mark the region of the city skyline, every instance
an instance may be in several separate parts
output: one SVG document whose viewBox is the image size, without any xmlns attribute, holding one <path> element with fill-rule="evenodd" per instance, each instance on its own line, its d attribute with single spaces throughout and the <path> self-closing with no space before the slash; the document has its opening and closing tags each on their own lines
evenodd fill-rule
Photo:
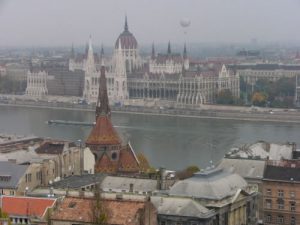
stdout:
<svg viewBox="0 0 300 225">
<path fill-rule="evenodd" d="M 300 2 L 296 0 L 263 2 L 257 0 L 251 1 L 239 1 L 233 0 L 230 5 L 227 1 L 214 0 L 210 1 L 198 1 L 192 0 L 187 3 L 179 0 L 174 1 L 168 0 L 162 2 L 157 0 L 127 1 L 66 1 L 62 2 L 29 0 L 25 2 L 1 0 L 0 5 L 0 26 L 1 30 L 0 46 L 58 46 L 74 44 L 81 45 L 88 40 L 89 35 L 92 35 L 94 45 L 113 45 L 118 36 L 123 29 L 125 13 L 128 17 L 129 29 L 135 36 L 140 44 L 148 44 L 153 42 L 165 43 L 169 40 L 174 43 L 190 42 L 197 43 L 216 42 L 229 43 L 238 42 L 249 43 L 256 40 L 260 42 L 299 42 L 300 31 L 295 28 L 295 22 L 300 20 L 300 16 L 297 12 L 300 7 Z M 183 18 L 189 18 L 192 24 L 186 29 L 181 27 L 180 22 Z"/>
</svg>

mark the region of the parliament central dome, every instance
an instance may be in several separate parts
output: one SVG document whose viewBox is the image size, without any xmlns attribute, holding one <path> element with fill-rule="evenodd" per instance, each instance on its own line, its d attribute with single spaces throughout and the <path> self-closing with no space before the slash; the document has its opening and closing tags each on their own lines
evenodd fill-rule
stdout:
<svg viewBox="0 0 300 225">
<path fill-rule="evenodd" d="M 119 42 L 121 45 L 121 49 L 137 49 L 138 44 L 136 39 L 130 31 L 129 33 L 127 21 L 127 17 L 125 17 L 125 22 L 124 31 L 121 33 L 116 41 L 115 45 L 115 49 L 119 48 Z"/>
</svg>

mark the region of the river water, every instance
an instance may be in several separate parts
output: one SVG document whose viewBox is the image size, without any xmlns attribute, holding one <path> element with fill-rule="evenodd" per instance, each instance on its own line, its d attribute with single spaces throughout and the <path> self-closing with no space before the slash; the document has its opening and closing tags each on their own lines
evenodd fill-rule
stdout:
<svg viewBox="0 0 300 225">
<path fill-rule="evenodd" d="M 243 121 L 214 119 L 185 118 L 181 117 L 159 116 L 142 115 L 118 113 L 112 113 L 112 120 L 114 125 L 124 140 L 129 140 L 136 152 L 143 152 L 146 156 L 152 165 L 156 167 L 163 166 L 169 169 L 182 169 L 189 165 L 196 165 L 202 168 L 208 166 L 211 160 L 216 164 L 231 147 L 263 140 L 271 142 L 296 142 L 300 147 L 300 124 Z M 75 141 L 79 139 L 85 140 L 92 127 L 71 126 L 63 125 L 49 125 L 45 122 L 52 119 L 57 120 L 88 121 L 93 122 L 95 117 L 93 112 L 63 110 L 57 109 L 25 108 L 12 106 L 0 106 L 0 133 L 12 133 L 24 135 L 28 135 L 32 134 L 37 136 L 71 140 Z"/>
</svg>

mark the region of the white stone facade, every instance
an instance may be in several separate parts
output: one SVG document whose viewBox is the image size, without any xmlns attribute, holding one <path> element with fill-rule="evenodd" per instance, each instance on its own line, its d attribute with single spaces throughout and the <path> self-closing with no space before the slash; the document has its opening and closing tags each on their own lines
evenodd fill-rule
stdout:
<svg viewBox="0 0 300 225">
<path fill-rule="evenodd" d="M 27 82 L 26 95 L 33 97 L 41 98 L 48 94 L 47 83 L 47 79 L 48 75 L 46 71 L 40 71 L 36 72 L 32 71 L 28 71 L 27 76 Z"/>
</svg>

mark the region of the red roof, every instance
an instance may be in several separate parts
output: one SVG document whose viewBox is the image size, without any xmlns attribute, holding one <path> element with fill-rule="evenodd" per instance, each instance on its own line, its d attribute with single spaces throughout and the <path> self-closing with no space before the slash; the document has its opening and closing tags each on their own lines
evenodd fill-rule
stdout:
<svg viewBox="0 0 300 225">
<path fill-rule="evenodd" d="M 27 197 L 7 196 L 3 196 L 1 197 L 2 205 L 2 210 L 10 215 L 25 216 L 33 216 L 41 218 L 43 218 L 45 215 L 47 208 L 51 208 L 54 206 L 56 199 L 42 198 Z"/>
<path fill-rule="evenodd" d="M 107 211 L 108 216 L 107 220 L 107 224 L 132 225 L 140 224 L 138 219 L 141 218 L 142 215 L 146 206 L 146 202 L 138 201 L 122 200 L 122 201 L 103 199 L 102 203 Z M 94 199 L 84 198 L 66 197 L 52 216 L 51 219 L 59 221 L 69 221 L 81 223 L 89 223 L 93 222 L 92 211 L 93 206 L 94 208 L 95 201 Z"/>
<path fill-rule="evenodd" d="M 86 142 L 87 145 L 119 145 L 121 144 L 121 140 L 118 134 L 114 128 L 109 117 L 107 116 L 99 116 L 95 125 L 87 139 Z"/>
<path fill-rule="evenodd" d="M 119 171 L 128 172 L 139 172 L 140 170 L 140 168 L 138 160 L 133 150 L 129 144 L 126 148 L 122 149 L 120 153 L 119 166 Z"/>
<path fill-rule="evenodd" d="M 97 163 L 96 161 L 95 170 L 96 172 L 113 173 L 115 173 L 117 170 L 118 165 L 118 161 L 115 161 L 111 160 L 107 154 L 108 153 L 103 153 Z"/>
</svg>

